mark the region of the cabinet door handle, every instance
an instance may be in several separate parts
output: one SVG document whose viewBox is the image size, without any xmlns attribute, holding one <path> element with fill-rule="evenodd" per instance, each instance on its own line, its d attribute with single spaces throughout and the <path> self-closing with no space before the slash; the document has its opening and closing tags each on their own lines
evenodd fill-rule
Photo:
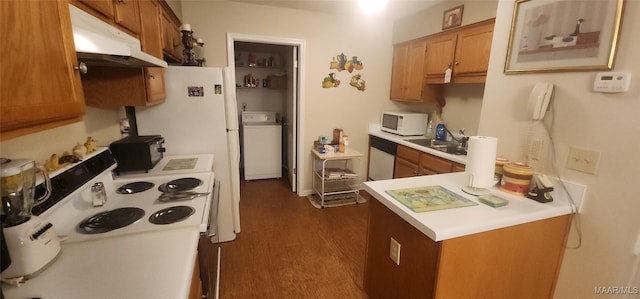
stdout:
<svg viewBox="0 0 640 299">
<path fill-rule="evenodd" d="M 84 62 L 80 62 L 78 66 L 74 66 L 73 69 L 80 72 L 82 74 L 86 74 L 88 73 L 88 69 L 86 64 Z"/>
<path fill-rule="evenodd" d="M 457 61 L 453 64 L 457 66 L 458 64 L 459 66 L 459 61 L 458 63 Z"/>
<path fill-rule="evenodd" d="M 155 79 L 155 75 L 154 74 L 150 74 L 147 76 L 151 79 Z"/>
</svg>

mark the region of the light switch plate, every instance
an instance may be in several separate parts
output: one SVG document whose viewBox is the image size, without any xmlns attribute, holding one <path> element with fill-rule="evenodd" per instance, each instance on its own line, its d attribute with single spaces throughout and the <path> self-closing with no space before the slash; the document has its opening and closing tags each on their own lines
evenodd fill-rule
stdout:
<svg viewBox="0 0 640 299">
<path fill-rule="evenodd" d="M 398 266 L 400 263 L 400 256 L 401 244 L 393 238 L 390 238 L 390 251 L 389 256 L 391 260 L 393 260 Z"/>
<path fill-rule="evenodd" d="M 567 168 L 591 174 L 595 174 L 599 158 L 600 153 L 596 151 L 571 147 L 570 149 L 569 156 L 567 162 Z"/>
</svg>

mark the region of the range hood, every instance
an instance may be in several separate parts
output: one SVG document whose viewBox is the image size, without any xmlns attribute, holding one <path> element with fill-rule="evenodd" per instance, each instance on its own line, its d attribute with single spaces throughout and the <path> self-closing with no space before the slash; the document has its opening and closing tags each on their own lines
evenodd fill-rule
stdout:
<svg viewBox="0 0 640 299">
<path fill-rule="evenodd" d="M 70 4 L 69 6 L 75 46 L 79 61 L 91 66 L 92 65 L 126 67 L 167 67 L 167 63 L 164 61 L 146 53 L 142 52 L 140 41 L 136 38 L 93 16 Z"/>
</svg>

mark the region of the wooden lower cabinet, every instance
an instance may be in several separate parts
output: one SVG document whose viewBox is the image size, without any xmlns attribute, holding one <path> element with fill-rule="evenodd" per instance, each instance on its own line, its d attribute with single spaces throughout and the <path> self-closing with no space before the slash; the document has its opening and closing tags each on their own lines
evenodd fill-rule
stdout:
<svg viewBox="0 0 640 299">
<path fill-rule="evenodd" d="M 401 178 L 418 176 L 419 174 L 419 170 L 418 165 L 402 158 L 396 156 L 394 168 L 394 173 L 393 177 L 396 178 Z"/>
<path fill-rule="evenodd" d="M 394 178 L 398 178 L 418 176 L 464 171 L 464 165 L 442 158 L 402 145 L 398 145 L 397 150 L 394 168 Z"/>
<path fill-rule="evenodd" d="M 196 252 L 196 257 L 193 270 L 191 283 L 189 295 L 188 299 L 202 299 L 203 290 L 202 285 L 202 283 L 200 275 L 200 264 L 199 266 L 200 261 L 198 252 Z"/>
<path fill-rule="evenodd" d="M 461 172 L 465 171 L 465 165 L 457 163 L 454 163 L 452 167 L 452 171 L 450 172 Z"/>
<path fill-rule="evenodd" d="M 436 242 L 426 236 L 375 199 L 371 198 L 366 254 L 364 282 L 364 288 L 370 299 L 383 298 L 530 298 L 552 298 L 564 252 L 564 248 L 572 215 L 566 215 Z M 389 258 L 390 237 L 401 243 L 400 264 L 398 265 Z"/>
</svg>

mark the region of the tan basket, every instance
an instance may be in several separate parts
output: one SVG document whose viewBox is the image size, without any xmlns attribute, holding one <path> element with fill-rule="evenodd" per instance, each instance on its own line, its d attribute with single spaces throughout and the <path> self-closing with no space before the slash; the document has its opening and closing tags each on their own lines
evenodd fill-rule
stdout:
<svg viewBox="0 0 640 299">
<path fill-rule="evenodd" d="M 269 75 L 268 78 L 268 84 L 270 89 L 286 89 L 286 75 L 281 76 Z"/>
<path fill-rule="evenodd" d="M 355 190 L 358 186 L 358 178 L 350 178 L 348 179 L 329 179 L 325 180 L 325 186 L 324 191 L 325 193 L 343 191 Z M 321 187 L 322 182 L 319 177 L 314 175 L 315 184 L 318 188 L 322 188 Z"/>
</svg>

